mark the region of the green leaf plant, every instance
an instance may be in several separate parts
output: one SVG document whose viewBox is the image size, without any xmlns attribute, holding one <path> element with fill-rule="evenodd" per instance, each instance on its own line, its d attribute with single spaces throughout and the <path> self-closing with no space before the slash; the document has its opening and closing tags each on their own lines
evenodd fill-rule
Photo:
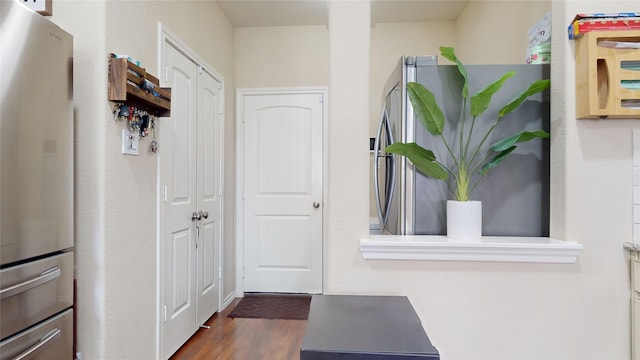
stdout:
<svg viewBox="0 0 640 360">
<path fill-rule="evenodd" d="M 469 98 L 467 71 L 456 55 L 453 47 L 440 47 L 441 55 L 456 64 L 459 72 L 465 81 L 462 90 L 462 109 L 458 127 L 458 146 L 454 148 L 443 134 L 446 119 L 432 92 L 419 83 L 412 82 L 407 85 L 409 98 L 418 119 L 428 132 L 441 140 L 448 154 L 452 159 L 449 166 L 438 160 L 433 152 L 422 147 L 415 143 L 405 143 L 397 142 L 386 147 L 385 152 L 404 156 L 410 160 L 418 171 L 429 177 L 445 182 L 457 201 L 468 201 L 479 180 L 491 170 L 500 164 L 516 149 L 517 145 L 538 138 L 549 138 L 550 134 L 543 130 L 531 131 L 522 131 L 497 141 L 487 149 L 482 147 L 499 124 L 504 116 L 514 111 L 529 97 L 550 87 L 550 80 L 537 80 L 500 109 L 495 116 L 491 125 L 484 133 L 474 134 L 476 118 L 482 115 L 489 106 L 493 95 L 499 91 L 507 80 L 516 74 L 512 71 L 505 73 L 496 81 Z"/>
</svg>

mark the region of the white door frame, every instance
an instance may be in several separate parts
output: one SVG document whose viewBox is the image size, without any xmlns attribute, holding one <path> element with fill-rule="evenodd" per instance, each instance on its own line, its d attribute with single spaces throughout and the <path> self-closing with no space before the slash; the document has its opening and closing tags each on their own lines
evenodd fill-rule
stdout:
<svg viewBox="0 0 640 360">
<path fill-rule="evenodd" d="M 244 204 L 243 200 L 244 184 L 244 139 L 243 124 L 244 118 L 243 114 L 244 100 L 244 96 L 251 95 L 274 95 L 297 94 L 320 93 L 323 95 L 323 108 L 322 125 L 323 133 L 322 138 L 323 150 L 322 154 L 323 158 L 322 168 L 323 178 L 323 200 L 324 206 L 321 207 L 323 218 L 322 229 L 323 227 L 322 243 L 323 253 L 326 254 L 327 213 L 328 175 L 327 171 L 328 147 L 328 87 L 285 87 L 283 88 L 240 88 L 236 90 L 236 296 L 240 297 L 244 297 Z M 327 256 L 323 256 L 322 277 L 326 279 L 326 272 Z M 325 280 L 322 283 L 324 293 Z"/>
<path fill-rule="evenodd" d="M 156 248 L 157 254 L 156 269 L 157 307 L 158 311 L 156 331 L 157 358 L 163 357 L 163 325 L 164 321 L 163 306 L 164 280 L 163 282 L 164 265 L 162 260 L 164 256 L 164 251 L 162 235 L 164 226 L 162 220 L 164 215 L 163 211 L 164 195 L 160 170 L 160 160 L 161 152 L 156 158 L 157 199 L 156 230 L 157 235 Z M 159 21 L 158 23 L 158 41 L 157 45 L 158 51 L 158 75 L 161 85 L 165 85 L 168 80 L 164 70 L 165 46 L 170 45 L 185 55 L 220 82 L 221 111 L 226 118 L 224 93 L 225 87 L 224 77 L 220 74 L 177 36 Z M 218 300 L 219 308 L 223 305 L 223 285 L 224 277 L 222 273 L 224 268 L 223 245 L 223 237 L 219 241 L 218 258 L 219 269 L 218 278 L 219 296 Z M 221 168 L 224 172 L 224 120 L 220 125 L 221 141 L 219 150 L 221 158 Z M 221 211 L 220 232 L 224 235 L 224 211 Z M 221 173 L 220 185 L 224 190 L 224 174 Z M 224 191 L 220 191 L 222 204 L 224 204 Z M 161 122 L 162 118 L 157 120 Z"/>
</svg>

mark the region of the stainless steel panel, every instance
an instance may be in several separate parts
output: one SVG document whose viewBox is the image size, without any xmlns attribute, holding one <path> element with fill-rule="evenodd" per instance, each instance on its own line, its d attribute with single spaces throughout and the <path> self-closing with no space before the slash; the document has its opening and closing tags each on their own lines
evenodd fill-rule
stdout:
<svg viewBox="0 0 640 360">
<path fill-rule="evenodd" d="M 67 252 L 62 254 L 16 266 L 4 269 L 0 273 L 0 339 L 4 339 L 61 311 L 73 305 L 73 252 Z"/>
<path fill-rule="evenodd" d="M 23 360 L 29 359 L 32 360 L 73 359 L 73 310 L 69 309 L 39 325 L 18 334 L 0 343 L 0 360 L 16 359 Z"/>
<path fill-rule="evenodd" d="M 72 37 L 49 20 L 35 13 L 16 1 L 0 1 L 0 97 L 0 266 L 26 259 L 73 247 L 73 118 L 72 95 Z"/>
</svg>

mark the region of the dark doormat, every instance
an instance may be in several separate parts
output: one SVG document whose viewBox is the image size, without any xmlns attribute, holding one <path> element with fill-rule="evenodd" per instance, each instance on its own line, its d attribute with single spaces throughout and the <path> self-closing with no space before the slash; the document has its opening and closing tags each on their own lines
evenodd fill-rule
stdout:
<svg viewBox="0 0 640 360">
<path fill-rule="evenodd" d="M 254 318 L 277 319 L 302 320 L 307 320 L 310 306 L 311 295 L 285 295 L 263 294 L 246 294 L 227 317 L 233 318 Z"/>
</svg>

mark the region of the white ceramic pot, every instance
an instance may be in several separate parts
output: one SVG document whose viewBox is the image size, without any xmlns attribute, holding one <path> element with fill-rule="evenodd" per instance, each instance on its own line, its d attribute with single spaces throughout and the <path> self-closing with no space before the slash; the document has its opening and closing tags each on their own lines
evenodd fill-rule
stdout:
<svg viewBox="0 0 640 360">
<path fill-rule="evenodd" d="M 482 235 L 482 201 L 463 201 L 447 200 L 447 237 L 451 240 L 455 241 L 476 242 L 480 242 Z"/>
</svg>

